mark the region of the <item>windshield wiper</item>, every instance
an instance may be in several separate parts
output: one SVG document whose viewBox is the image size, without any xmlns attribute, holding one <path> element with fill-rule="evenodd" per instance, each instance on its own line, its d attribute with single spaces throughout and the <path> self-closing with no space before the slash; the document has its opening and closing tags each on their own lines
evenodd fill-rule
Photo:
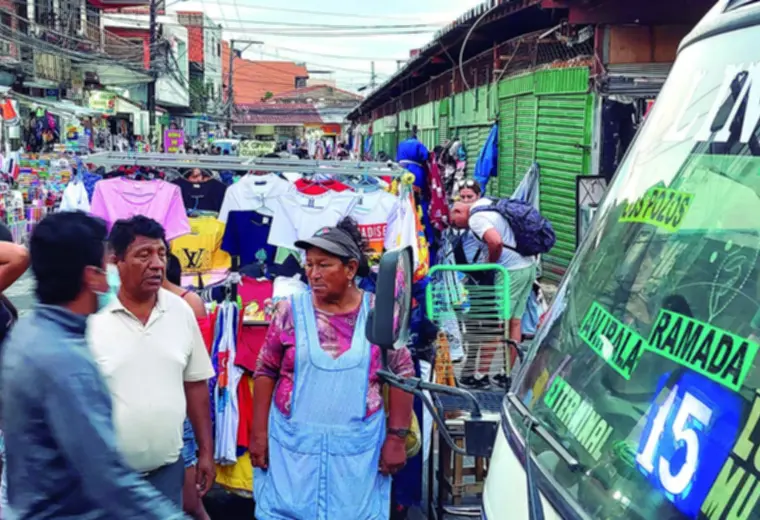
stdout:
<svg viewBox="0 0 760 520">
<path fill-rule="evenodd" d="M 507 400 L 522 417 L 526 426 L 525 445 L 525 459 L 527 494 L 529 513 L 529 520 L 544 520 L 544 513 L 539 491 L 533 477 L 533 466 L 531 444 L 533 434 L 538 435 L 565 463 L 571 471 L 580 471 L 582 467 L 579 461 L 541 425 L 536 417 L 532 413 L 514 393 L 507 393 Z"/>
</svg>

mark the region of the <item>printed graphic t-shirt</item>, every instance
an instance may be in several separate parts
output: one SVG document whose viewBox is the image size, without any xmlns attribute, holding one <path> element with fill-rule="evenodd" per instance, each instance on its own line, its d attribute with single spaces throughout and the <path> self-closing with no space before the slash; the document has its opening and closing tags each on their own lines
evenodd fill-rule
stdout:
<svg viewBox="0 0 760 520">
<path fill-rule="evenodd" d="M 273 283 L 268 280 L 258 280 L 244 275 L 237 291 L 243 303 L 245 320 L 253 320 L 262 324 L 247 325 L 242 328 L 238 341 L 235 364 L 251 372 L 255 372 L 258 358 L 266 336 L 267 328 L 266 322 L 272 318 L 267 311 L 267 307 L 273 295 Z"/>
<path fill-rule="evenodd" d="M 396 203 L 397 198 L 390 194 L 384 191 L 369 192 L 359 196 L 360 201 L 352 210 L 350 216 L 355 219 L 363 236 L 368 242 L 370 248 L 377 253 L 382 253 L 384 247 L 388 220 L 392 209 Z"/>
<path fill-rule="evenodd" d="M 136 215 L 142 215 L 154 219 L 164 227 L 167 240 L 171 241 L 191 231 L 179 187 L 170 183 L 160 180 L 140 181 L 123 178 L 114 178 L 107 180 L 102 180 L 95 185 L 95 190 L 92 201 L 90 213 L 106 221 L 109 231 L 115 222 L 120 219 L 128 219 Z"/>
<path fill-rule="evenodd" d="M 179 259 L 183 273 L 203 273 L 213 270 L 223 270 L 231 268 L 231 260 L 229 255 L 221 248 L 223 235 L 226 227 L 214 217 L 196 217 L 189 219 L 191 233 L 183 236 L 172 241 L 171 245 L 172 253 Z"/>
</svg>

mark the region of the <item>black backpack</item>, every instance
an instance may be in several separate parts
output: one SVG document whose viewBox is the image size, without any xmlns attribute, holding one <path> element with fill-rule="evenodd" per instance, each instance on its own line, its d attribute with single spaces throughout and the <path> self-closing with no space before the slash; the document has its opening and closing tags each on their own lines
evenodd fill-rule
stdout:
<svg viewBox="0 0 760 520">
<path fill-rule="evenodd" d="M 530 203 L 517 199 L 489 199 L 492 204 L 476 207 L 471 210 L 471 215 L 486 211 L 496 211 L 507 220 L 515 238 L 516 247 L 503 246 L 514 251 L 525 257 L 535 256 L 549 252 L 556 242 L 556 235 L 550 222 L 544 217 Z"/>
</svg>

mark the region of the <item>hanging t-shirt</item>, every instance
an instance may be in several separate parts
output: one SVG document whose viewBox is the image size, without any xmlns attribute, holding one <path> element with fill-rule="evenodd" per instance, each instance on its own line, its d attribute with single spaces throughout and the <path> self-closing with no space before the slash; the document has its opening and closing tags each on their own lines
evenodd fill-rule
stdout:
<svg viewBox="0 0 760 520">
<path fill-rule="evenodd" d="M 170 241 L 191 231 L 179 187 L 161 180 L 139 181 L 121 177 L 101 181 L 96 184 L 90 211 L 93 215 L 101 218 L 106 221 L 109 232 L 115 221 L 122 219 L 128 219 L 136 215 L 143 215 L 159 222 L 165 229 L 166 239 Z"/>
<path fill-rule="evenodd" d="M 172 241 L 171 246 L 172 253 L 179 259 L 182 268 L 183 274 L 198 273 L 205 273 L 212 270 L 225 270 L 231 267 L 231 258 L 222 248 L 222 239 L 225 232 L 225 226 L 214 217 L 196 217 L 189 219 L 191 229 L 190 233 Z"/>
<path fill-rule="evenodd" d="M 61 202 L 59 208 L 62 211 L 78 211 L 90 212 L 90 203 L 86 188 L 82 181 L 76 181 L 74 182 L 69 182 L 62 194 Z"/>
<path fill-rule="evenodd" d="M 388 220 L 392 209 L 394 208 L 397 198 L 387 192 L 378 190 L 369 193 L 359 194 L 359 201 L 351 212 L 350 216 L 355 219 L 363 236 L 368 242 L 370 249 L 377 253 L 382 253 L 384 247 Z"/>
<path fill-rule="evenodd" d="M 295 250 L 295 241 L 311 238 L 316 231 L 324 227 L 334 226 L 343 218 L 348 216 L 358 201 L 358 195 L 352 192 L 340 193 L 329 192 L 321 196 L 310 197 L 295 193 L 290 193 L 283 195 L 272 201 L 271 206 L 276 216 L 272 224 L 268 240 L 271 245 Z"/>
<path fill-rule="evenodd" d="M 179 178 L 172 182 L 180 187 L 185 207 L 188 212 L 193 211 L 206 211 L 219 212 L 222 206 L 224 200 L 227 187 L 221 182 L 215 179 L 210 179 L 206 181 L 197 183 L 191 182 L 184 178 Z"/>
<path fill-rule="evenodd" d="M 264 175 L 246 175 L 227 189 L 218 217 L 221 222 L 226 223 L 230 211 L 254 211 L 271 216 L 274 208 L 269 204 L 270 199 L 286 193 L 292 189 L 292 185 L 280 177 L 274 174 Z"/>
<path fill-rule="evenodd" d="M 352 189 L 347 185 L 335 180 L 328 180 L 317 182 L 305 179 L 300 179 L 295 182 L 295 188 L 301 193 L 308 195 L 320 195 L 328 192 L 329 191 L 342 192 Z"/>
<path fill-rule="evenodd" d="M 273 217 L 261 214 L 255 211 L 232 211 L 228 214 L 222 242 L 222 249 L 233 256 L 238 256 L 240 265 L 244 266 L 252 263 L 265 264 L 267 268 L 273 264 L 277 248 L 267 243 L 272 223 Z"/>
<path fill-rule="evenodd" d="M 257 360 L 267 332 L 267 323 L 271 318 L 266 311 L 273 295 L 273 283 L 268 280 L 259 280 L 244 276 L 238 289 L 244 308 L 244 320 L 259 322 L 259 324 L 243 326 L 238 341 L 238 346 L 235 359 L 235 364 L 251 372 L 255 372 Z"/>
<path fill-rule="evenodd" d="M 419 264 L 419 246 L 417 238 L 417 233 L 416 214 L 414 205 L 412 201 L 413 197 L 410 194 L 406 196 L 397 198 L 395 203 L 389 215 L 385 238 L 385 248 L 389 250 L 394 249 L 411 246 L 413 251 L 413 257 L 415 270 Z"/>
</svg>

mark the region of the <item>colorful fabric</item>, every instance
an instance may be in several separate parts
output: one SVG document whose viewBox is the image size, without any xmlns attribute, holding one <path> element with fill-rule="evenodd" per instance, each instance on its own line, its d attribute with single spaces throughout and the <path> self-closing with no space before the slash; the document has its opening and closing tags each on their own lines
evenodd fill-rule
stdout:
<svg viewBox="0 0 760 520">
<path fill-rule="evenodd" d="M 256 377 L 263 376 L 270 377 L 278 381 L 275 392 L 274 403 L 285 416 L 290 414 L 294 382 L 295 360 L 295 327 L 291 301 L 287 299 L 278 303 L 258 360 Z M 359 308 L 343 314 L 330 314 L 315 308 L 316 325 L 321 348 L 335 360 L 349 350 L 359 314 Z M 376 373 L 381 367 L 381 349 L 377 346 L 372 344 L 372 354 L 369 372 L 369 386 L 367 394 L 367 417 L 383 407 L 382 382 Z M 401 377 L 412 377 L 415 373 L 410 353 L 407 347 L 388 353 L 389 369 Z"/>
</svg>

